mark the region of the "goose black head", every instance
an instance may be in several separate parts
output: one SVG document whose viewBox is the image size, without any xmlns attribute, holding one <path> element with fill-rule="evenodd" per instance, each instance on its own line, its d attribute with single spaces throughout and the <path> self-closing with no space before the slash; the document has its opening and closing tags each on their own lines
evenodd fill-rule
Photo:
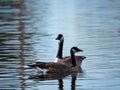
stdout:
<svg viewBox="0 0 120 90">
<path fill-rule="evenodd" d="M 80 52 L 84 51 L 76 47 L 72 47 L 71 49 L 74 53 L 78 52 L 82 51 Z"/>
<path fill-rule="evenodd" d="M 64 39 L 64 38 L 63 34 L 58 34 L 57 38 L 56 39 L 56 40 L 63 41 Z"/>
</svg>

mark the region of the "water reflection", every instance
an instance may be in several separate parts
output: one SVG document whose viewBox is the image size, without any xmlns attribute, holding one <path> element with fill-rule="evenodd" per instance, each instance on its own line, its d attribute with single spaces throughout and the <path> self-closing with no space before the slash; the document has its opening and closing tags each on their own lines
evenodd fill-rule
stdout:
<svg viewBox="0 0 120 90">
<path fill-rule="evenodd" d="M 25 86 L 25 65 L 29 59 L 28 57 L 31 56 L 31 48 L 32 43 L 30 42 L 28 42 L 31 37 L 31 35 L 29 35 L 34 33 L 24 32 L 26 31 L 24 31 L 26 23 L 23 21 L 27 20 L 21 17 L 24 17 L 23 12 L 24 14 L 24 0 L 13 0 L 15 1 L 9 0 L 3 0 L 1 1 L 0 2 L 0 19 L 1 17 L 0 24 L 0 44 L 0 84 L 1 82 L 0 88 L 3 89 L 8 89 L 21 88 L 23 90 Z M 25 61 L 26 57 L 27 59 L 25 63 Z"/>
<path fill-rule="evenodd" d="M 39 81 L 43 81 L 54 80 L 58 80 L 58 86 L 59 90 L 63 90 L 65 89 L 63 88 L 67 86 L 64 86 L 64 81 L 62 80 L 69 75 L 71 78 L 71 90 L 76 90 L 76 84 L 77 74 L 79 73 L 76 72 L 74 73 L 64 75 L 66 74 L 63 75 L 62 73 L 61 75 L 53 73 L 52 74 L 40 75 L 35 74 L 37 75 L 32 75 L 28 78 L 34 80 L 38 82 Z"/>
<path fill-rule="evenodd" d="M 76 83 L 77 73 L 72 73 L 71 76 L 72 77 L 71 84 L 71 90 L 76 90 L 75 87 L 76 87 Z"/>
</svg>

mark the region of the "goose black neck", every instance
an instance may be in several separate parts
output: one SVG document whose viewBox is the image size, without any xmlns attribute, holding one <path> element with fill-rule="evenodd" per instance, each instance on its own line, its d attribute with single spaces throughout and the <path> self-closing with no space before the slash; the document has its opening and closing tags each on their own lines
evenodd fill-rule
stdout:
<svg viewBox="0 0 120 90">
<path fill-rule="evenodd" d="M 63 40 L 59 42 L 57 55 L 56 57 L 60 58 L 61 59 L 62 59 L 62 55 L 63 47 L 64 40 Z"/>
<path fill-rule="evenodd" d="M 71 55 L 71 62 L 73 67 L 75 67 L 76 66 L 75 55 L 73 51 L 72 50 L 70 51 Z"/>
</svg>

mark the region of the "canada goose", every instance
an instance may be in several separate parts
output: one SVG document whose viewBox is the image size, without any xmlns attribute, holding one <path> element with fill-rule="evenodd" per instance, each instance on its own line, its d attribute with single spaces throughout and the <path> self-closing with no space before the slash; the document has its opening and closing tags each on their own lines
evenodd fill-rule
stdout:
<svg viewBox="0 0 120 90">
<path fill-rule="evenodd" d="M 62 34 L 58 34 L 57 38 L 55 39 L 58 40 L 59 40 L 58 46 L 58 50 L 55 61 L 54 62 L 60 63 L 64 64 L 68 66 L 71 66 L 71 58 L 72 57 L 68 56 L 63 57 L 62 54 L 63 49 L 64 37 Z M 77 67 L 80 67 L 82 62 L 82 60 L 83 60 L 87 57 L 83 56 L 75 56 L 76 64 L 77 62 Z"/>
<path fill-rule="evenodd" d="M 70 67 L 60 63 L 50 62 L 36 62 L 35 64 L 29 65 L 27 66 L 29 66 L 36 69 L 37 71 L 45 74 L 48 73 L 61 73 L 62 74 L 74 72 L 78 72 L 78 68 L 76 67 L 75 54 L 76 52 L 83 51 L 81 50 L 80 49 L 76 47 L 72 47 L 70 50 L 71 58 L 71 66 Z"/>
</svg>

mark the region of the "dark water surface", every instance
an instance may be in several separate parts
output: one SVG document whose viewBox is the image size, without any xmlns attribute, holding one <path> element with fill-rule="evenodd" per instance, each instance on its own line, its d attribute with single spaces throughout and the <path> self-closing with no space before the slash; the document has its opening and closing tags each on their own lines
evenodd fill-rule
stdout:
<svg viewBox="0 0 120 90">
<path fill-rule="evenodd" d="M 0 89 L 23 90 L 82 90 L 120 90 L 120 0 L 0 0 Z M 83 61 L 82 65 L 83 73 L 76 74 L 67 76 L 62 79 L 59 75 L 52 79 L 48 76 L 50 78 L 41 78 L 37 77 L 33 79 L 28 78 L 36 73 L 33 70 L 26 66 L 33 62 L 39 61 L 43 61 L 45 62 L 50 61 L 54 61 L 56 55 L 57 49 L 57 42 L 54 38 L 60 33 L 64 34 L 65 38 L 64 49 L 64 56 L 69 55 L 69 49 L 73 46 L 77 46 L 85 51 L 83 53 L 79 53 L 76 55 L 83 55 L 87 57 L 87 59 Z"/>
</svg>

